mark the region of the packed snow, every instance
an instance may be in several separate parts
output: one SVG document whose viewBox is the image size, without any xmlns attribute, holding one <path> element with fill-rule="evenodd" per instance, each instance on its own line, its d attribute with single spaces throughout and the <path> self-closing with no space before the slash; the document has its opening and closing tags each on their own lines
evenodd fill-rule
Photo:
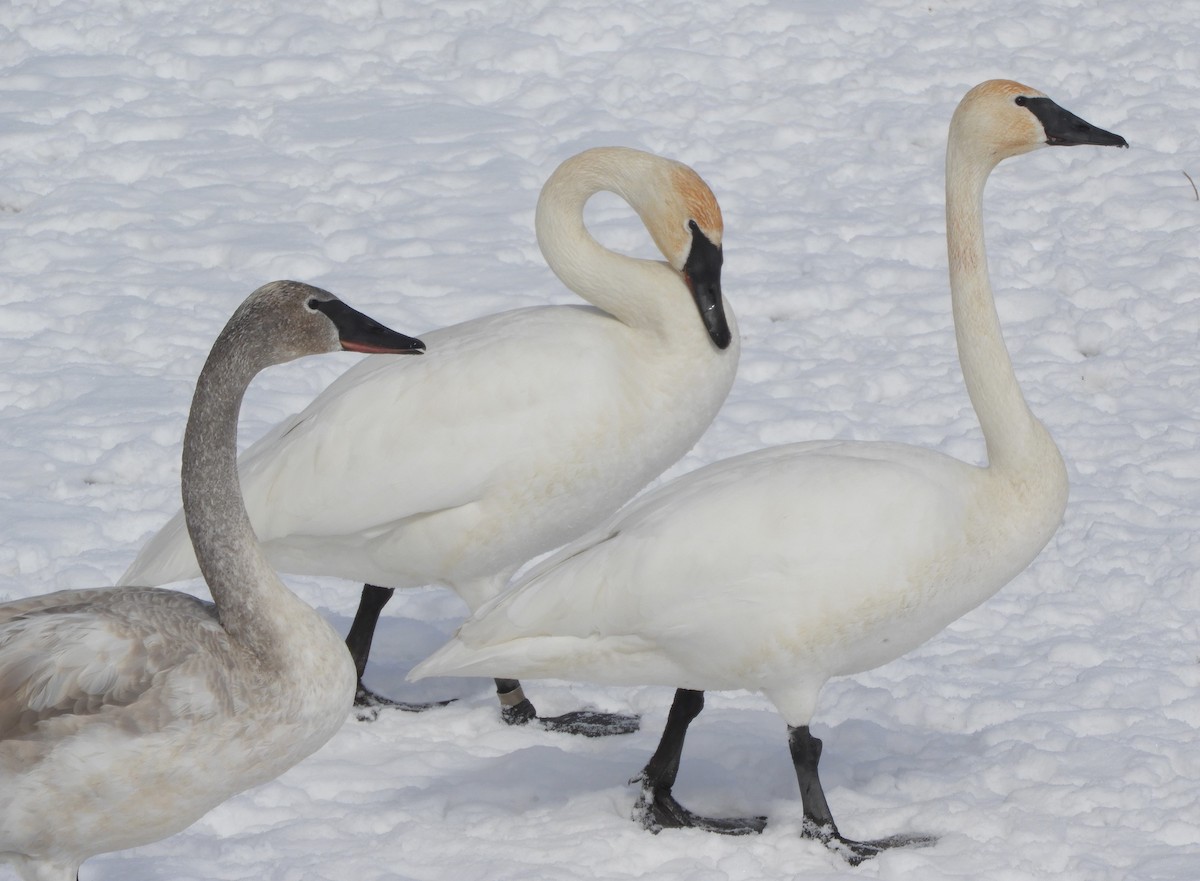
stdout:
<svg viewBox="0 0 1200 881">
<path fill-rule="evenodd" d="M 800 838 L 801 809 L 781 719 L 754 693 L 712 694 L 689 736 L 676 794 L 697 812 L 770 815 L 764 835 L 729 839 L 689 830 L 649 834 L 628 820 L 637 789 L 625 784 L 654 750 L 671 690 L 527 681 L 528 694 L 546 714 L 586 705 L 644 714 L 640 733 L 600 741 L 502 725 L 489 680 L 405 682 L 405 673 L 453 632 L 466 609 L 448 590 L 399 593 L 383 618 L 367 680 L 379 691 L 409 698 L 460 697 L 439 711 L 349 721 L 325 748 L 274 782 L 240 795 L 171 839 L 86 862 L 81 879 L 354 879 L 755 881 L 770 878 L 1193 880 L 1200 875 L 1200 317 L 1200 150 L 1200 6 L 1163 0 L 698 2 L 613 0 L 315 0 L 220 2 L 21 0 L 0 10 L 0 600 L 112 583 L 177 506 L 180 441 L 194 379 L 216 333 L 248 292 L 269 279 L 293 278 L 319 285 L 410 335 L 514 306 L 575 302 L 540 260 L 531 224 L 539 186 L 560 161 L 589 146 L 623 143 L 686 161 L 710 183 L 725 213 L 725 294 L 740 323 L 744 349 L 737 384 L 707 435 L 665 478 L 764 445 L 829 437 L 901 440 L 981 463 L 982 441 L 957 368 L 947 290 L 942 193 L 945 132 L 954 104 L 977 81 L 1008 76 L 1038 88 L 1094 124 L 1126 136 L 1132 150 L 1050 149 L 1003 164 L 990 180 L 986 208 L 992 279 L 1019 381 L 1066 457 L 1073 490 L 1063 526 L 1035 563 L 999 594 L 902 660 L 827 686 L 813 729 L 826 742 L 821 774 L 835 815 L 847 836 L 935 833 L 936 847 L 892 851 L 853 869 L 817 843 Z M 254 384 L 242 414 L 245 443 L 302 406 L 357 358 L 347 353 L 274 368 Z M 655 253 L 636 217 L 616 197 L 597 196 L 587 214 L 603 242 L 643 257 Z M 344 633 L 357 604 L 359 584 L 294 577 L 288 582 Z"/>
</svg>

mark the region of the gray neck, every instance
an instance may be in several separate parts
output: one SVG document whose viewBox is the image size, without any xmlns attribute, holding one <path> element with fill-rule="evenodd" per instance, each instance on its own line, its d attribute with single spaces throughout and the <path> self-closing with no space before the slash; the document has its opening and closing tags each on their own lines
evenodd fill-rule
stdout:
<svg viewBox="0 0 1200 881">
<path fill-rule="evenodd" d="M 201 570 L 217 606 L 221 623 L 234 639 L 266 660 L 279 642 L 276 632 L 281 624 L 268 608 L 300 601 L 281 583 L 260 549 L 242 499 L 237 468 L 237 428 L 240 405 L 249 382 L 267 363 L 258 363 L 264 347 L 252 345 L 228 326 L 218 338 L 198 379 L 183 444 L 182 491 L 185 519 Z"/>
</svg>

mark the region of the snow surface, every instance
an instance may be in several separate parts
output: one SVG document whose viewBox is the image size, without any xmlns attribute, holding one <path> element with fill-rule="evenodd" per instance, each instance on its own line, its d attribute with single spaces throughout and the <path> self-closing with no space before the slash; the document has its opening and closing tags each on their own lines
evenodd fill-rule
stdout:
<svg viewBox="0 0 1200 881">
<path fill-rule="evenodd" d="M 913 830 L 942 836 L 936 848 L 890 852 L 854 870 L 798 833 L 801 811 L 781 721 L 756 694 L 712 694 L 690 737 L 676 794 L 697 811 L 770 814 L 763 836 L 731 840 L 686 830 L 649 835 L 627 819 L 636 791 L 625 784 L 653 750 L 672 692 L 527 682 L 529 695 L 547 713 L 587 704 L 645 714 L 640 734 L 596 741 L 503 726 L 487 681 L 404 682 L 405 672 L 453 631 L 465 609 L 450 592 L 432 588 L 397 596 L 383 621 L 368 679 L 385 693 L 463 698 L 443 711 L 349 722 L 322 751 L 274 782 L 237 797 L 176 837 L 85 863 L 82 881 L 102 879 L 654 879 L 704 881 L 855 875 L 891 879 L 1181 879 L 1200 878 L 1200 353 L 1199 198 L 1188 175 L 1200 181 L 1200 4 L 1175 0 L 836 0 L 733 2 L 610 0 L 238 0 L 13 0 L 0 14 L 0 600 L 112 582 L 178 503 L 178 452 L 193 381 L 213 336 L 250 289 L 281 276 L 319 284 L 409 334 L 504 308 L 573 300 L 543 265 L 531 229 L 537 189 L 559 161 L 590 145 L 627 144 L 685 160 L 709 181 L 725 210 L 725 290 L 745 338 L 738 382 L 712 429 L 669 475 L 763 445 L 833 436 L 908 441 L 979 462 L 982 442 L 956 367 L 945 274 L 941 173 L 946 127 L 955 102 L 975 82 L 1003 75 L 1040 88 L 1085 119 L 1128 137 L 1132 150 L 1046 150 L 1002 165 L 988 187 L 988 237 L 999 308 L 1022 387 L 1067 457 L 1073 492 L 1063 527 L 1035 564 L 993 599 L 899 662 L 828 686 L 813 730 L 826 741 L 823 780 L 844 833 L 862 838 Z M 297 409 L 355 359 L 343 354 L 275 369 L 255 384 L 245 406 L 245 440 Z M 616 198 L 598 197 L 588 211 L 606 243 L 650 255 L 641 226 Z M 298 591 L 345 631 L 359 586 L 331 579 L 292 579 Z"/>
</svg>

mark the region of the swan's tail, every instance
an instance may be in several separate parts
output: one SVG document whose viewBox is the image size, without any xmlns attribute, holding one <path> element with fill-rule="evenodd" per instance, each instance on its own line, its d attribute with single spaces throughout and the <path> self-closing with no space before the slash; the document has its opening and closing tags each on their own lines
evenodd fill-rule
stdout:
<svg viewBox="0 0 1200 881">
<path fill-rule="evenodd" d="M 522 658 L 519 645 L 527 640 L 469 649 L 456 635 L 407 674 L 408 680 L 413 681 L 434 676 L 471 676 L 480 675 L 495 678 L 518 678 L 529 675 L 527 671 L 529 657 Z"/>
<path fill-rule="evenodd" d="M 457 635 L 410 671 L 407 677 L 410 681 L 436 676 L 483 676 L 493 678 L 542 678 L 565 679 L 611 685 L 672 684 L 679 676 L 679 669 L 656 653 L 648 652 L 644 641 L 632 636 L 604 637 L 539 636 L 519 637 L 489 645 L 469 646 Z"/>
</svg>

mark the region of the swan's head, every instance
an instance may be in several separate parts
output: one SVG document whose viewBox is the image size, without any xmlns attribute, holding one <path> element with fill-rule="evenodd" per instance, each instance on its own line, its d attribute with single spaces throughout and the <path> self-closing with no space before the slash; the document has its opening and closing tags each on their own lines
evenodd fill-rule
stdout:
<svg viewBox="0 0 1200 881">
<path fill-rule="evenodd" d="M 981 150 L 992 163 L 1045 146 L 1095 145 L 1129 147 L 1123 137 L 1096 127 L 1061 107 L 1040 91 L 1010 80 L 991 80 L 973 87 L 961 100 L 953 116 L 950 128 L 950 142 L 962 148 Z"/>
<path fill-rule="evenodd" d="M 728 347 L 733 339 L 723 307 L 721 285 L 723 223 L 720 208 L 710 188 L 697 173 L 685 164 L 644 151 L 620 146 L 590 148 L 564 161 L 549 178 L 539 197 L 535 222 L 540 247 L 553 267 L 577 262 L 576 241 L 580 238 L 590 239 L 583 225 L 583 206 L 594 193 L 607 190 L 623 198 L 637 213 L 668 264 L 690 291 L 710 339 L 720 350 Z"/>
<path fill-rule="evenodd" d="M 296 281 L 275 281 L 259 287 L 243 302 L 227 325 L 223 335 L 246 339 L 246 346 L 254 350 L 262 364 L 282 363 L 302 356 L 344 350 L 369 353 L 420 354 L 425 346 L 420 340 L 395 332 L 347 305 L 330 292 Z"/>
<path fill-rule="evenodd" d="M 724 310 L 721 285 L 723 222 L 719 205 L 710 188 L 693 169 L 677 161 L 660 159 L 661 184 L 657 188 L 658 198 L 639 210 L 647 229 L 670 266 L 680 274 L 691 293 L 712 341 L 720 349 L 728 348 L 732 338 Z"/>
</svg>

